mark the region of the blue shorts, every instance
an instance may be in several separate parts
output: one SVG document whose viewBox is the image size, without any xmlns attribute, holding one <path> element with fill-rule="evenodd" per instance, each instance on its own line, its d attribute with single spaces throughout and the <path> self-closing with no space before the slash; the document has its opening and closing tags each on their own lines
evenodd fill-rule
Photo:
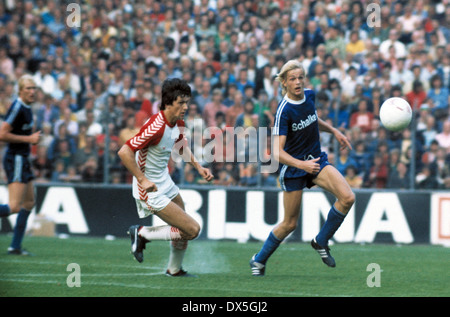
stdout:
<svg viewBox="0 0 450 317">
<path fill-rule="evenodd" d="M 328 162 L 328 157 L 325 152 L 321 152 L 320 158 L 318 162 L 320 165 L 319 173 L 315 174 L 307 174 L 301 177 L 293 178 L 287 178 L 280 174 L 280 183 L 282 190 L 287 192 L 294 191 L 303 190 L 305 187 L 310 188 L 315 185 L 313 181 L 324 167 L 328 165 L 332 165 Z"/>
<path fill-rule="evenodd" d="M 28 156 L 9 154 L 4 155 L 3 164 L 4 168 L 7 178 L 7 183 L 9 184 L 14 182 L 27 183 L 33 180 L 35 177 L 31 169 L 31 165 L 29 161 Z"/>
</svg>

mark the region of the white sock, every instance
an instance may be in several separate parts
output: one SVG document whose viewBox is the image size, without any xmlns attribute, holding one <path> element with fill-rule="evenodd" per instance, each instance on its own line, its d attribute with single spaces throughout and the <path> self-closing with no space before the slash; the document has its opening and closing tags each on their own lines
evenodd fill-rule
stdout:
<svg viewBox="0 0 450 317">
<path fill-rule="evenodd" d="M 144 238 L 150 241 L 155 240 L 177 241 L 182 239 L 178 228 L 167 225 L 163 225 L 165 226 L 153 226 L 155 227 L 143 226 L 139 231 L 139 235 Z"/>
<path fill-rule="evenodd" d="M 181 240 L 177 241 L 171 241 L 170 252 L 168 267 L 167 266 L 168 270 L 171 274 L 175 274 L 178 273 L 181 268 L 183 259 L 187 248 L 188 242 L 187 240 Z"/>
</svg>

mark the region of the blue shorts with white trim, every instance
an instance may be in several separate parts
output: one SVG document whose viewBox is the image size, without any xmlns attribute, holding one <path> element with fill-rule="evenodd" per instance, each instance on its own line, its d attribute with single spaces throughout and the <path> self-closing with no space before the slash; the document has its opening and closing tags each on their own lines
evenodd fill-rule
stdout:
<svg viewBox="0 0 450 317">
<path fill-rule="evenodd" d="M 4 157 L 3 162 L 4 169 L 7 177 L 7 183 L 9 184 L 14 182 L 27 183 L 33 180 L 35 177 L 31 169 L 31 165 L 29 161 L 28 156 L 25 156 L 17 154 L 11 154 L 7 153 Z"/>
<path fill-rule="evenodd" d="M 318 174 L 307 174 L 301 177 L 292 178 L 288 178 L 284 177 L 283 170 L 280 174 L 280 183 L 282 190 L 287 192 L 294 191 L 303 190 L 305 187 L 310 188 L 315 185 L 313 181 L 324 167 L 331 164 L 328 161 L 328 157 L 325 152 L 321 152 L 319 161 L 320 167 Z"/>
</svg>

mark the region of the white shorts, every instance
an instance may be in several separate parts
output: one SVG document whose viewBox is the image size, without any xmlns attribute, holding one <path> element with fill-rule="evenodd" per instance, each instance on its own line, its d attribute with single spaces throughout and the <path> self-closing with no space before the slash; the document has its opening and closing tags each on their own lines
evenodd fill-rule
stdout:
<svg viewBox="0 0 450 317">
<path fill-rule="evenodd" d="M 169 184 L 169 182 L 164 183 L 165 186 L 162 184 L 155 183 L 159 191 L 147 193 L 147 200 L 136 199 L 137 211 L 140 218 L 144 218 L 156 213 L 165 208 L 179 193 L 179 189 L 172 180 Z"/>
</svg>

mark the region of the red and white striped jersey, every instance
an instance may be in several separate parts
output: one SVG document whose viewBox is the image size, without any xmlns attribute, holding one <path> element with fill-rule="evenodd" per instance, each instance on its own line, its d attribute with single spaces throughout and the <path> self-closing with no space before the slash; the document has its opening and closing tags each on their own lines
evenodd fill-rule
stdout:
<svg viewBox="0 0 450 317">
<path fill-rule="evenodd" d="M 165 117 L 163 111 L 161 111 L 154 115 L 143 125 L 138 133 L 125 143 L 136 153 L 136 161 L 139 167 L 146 177 L 157 185 L 163 185 L 170 177 L 168 168 L 168 164 L 174 144 L 183 138 L 182 130 L 184 126 L 184 121 L 179 120 L 172 126 Z M 145 191 L 142 190 L 134 177 L 133 180 L 133 197 L 146 201 L 147 196 Z M 158 186 L 158 191 L 164 189 Z"/>
</svg>

